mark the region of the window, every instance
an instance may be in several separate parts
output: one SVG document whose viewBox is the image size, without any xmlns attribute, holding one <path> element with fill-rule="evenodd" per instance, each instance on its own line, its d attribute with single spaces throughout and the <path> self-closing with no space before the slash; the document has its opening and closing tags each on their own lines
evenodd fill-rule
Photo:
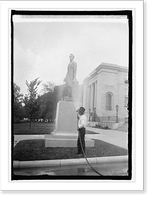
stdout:
<svg viewBox="0 0 153 200">
<path fill-rule="evenodd" d="M 111 111 L 113 106 L 112 107 L 113 99 L 113 95 L 111 93 L 107 93 L 106 96 L 106 110 L 107 110 Z"/>
</svg>

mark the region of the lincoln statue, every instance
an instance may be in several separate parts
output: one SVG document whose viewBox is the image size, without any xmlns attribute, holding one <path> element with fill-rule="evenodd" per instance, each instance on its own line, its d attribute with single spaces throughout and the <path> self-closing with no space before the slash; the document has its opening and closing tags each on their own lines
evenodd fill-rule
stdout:
<svg viewBox="0 0 153 200">
<path fill-rule="evenodd" d="M 69 57 L 70 61 L 69 64 L 68 64 L 66 77 L 64 78 L 65 86 L 66 86 L 65 88 L 65 92 L 64 96 L 71 97 L 72 97 L 72 88 L 76 80 L 77 64 L 74 60 L 74 55 L 72 54 L 71 53 Z"/>
</svg>

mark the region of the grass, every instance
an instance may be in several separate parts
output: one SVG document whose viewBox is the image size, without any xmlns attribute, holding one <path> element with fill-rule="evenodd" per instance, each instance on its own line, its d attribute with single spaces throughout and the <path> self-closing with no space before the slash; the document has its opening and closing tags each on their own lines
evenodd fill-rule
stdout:
<svg viewBox="0 0 153 200">
<path fill-rule="evenodd" d="M 37 140 L 25 140 L 18 142 L 14 148 L 13 153 L 13 160 L 25 161 L 42 160 L 65 159 L 79 158 L 81 157 L 76 154 L 77 152 L 77 148 L 57 148 L 45 147 L 45 144 L 44 140 L 39 139 Z M 99 157 L 114 156 L 127 155 L 127 150 L 108 143 L 99 140 L 95 140 L 95 147 L 91 148 L 86 148 L 86 155 L 88 158 L 93 157 Z M 13 129 L 13 134 L 16 135 L 32 135 L 36 134 L 39 135 L 49 134 L 53 131 L 55 127 L 55 123 L 38 123 L 32 124 L 32 127 L 33 128 L 29 129 L 29 123 L 17 123 L 19 124 L 14 124 Z M 86 134 L 99 134 L 90 131 L 86 131 Z"/>
<path fill-rule="evenodd" d="M 38 134 L 36 135 L 43 134 L 49 134 L 54 130 L 55 126 L 55 124 L 53 123 L 32 123 L 32 126 L 30 130 L 29 127 L 29 123 L 17 123 L 19 124 L 14 124 L 13 127 L 13 134 L 16 135 L 27 135 L 27 134 L 31 135 Z"/>
<path fill-rule="evenodd" d="M 29 127 L 29 123 L 18 123 L 13 125 L 13 134 L 16 135 L 40 135 L 49 134 L 54 131 L 55 127 L 55 124 L 53 123 L 32 123 L 32 126 L 30 130 Z M 86 134 L 99 134 L 94 132 L 88 131 L 86 131 Z"/>
<path fill-rule="evenodd" d="M 76 154 L 77 153 L 77 149 L 76 147 L 72 148 L 64 148 L 58 147 L 60 148 L 45 147 L 45 143 L 44 140 L 39 139 L 37 140 L 25 140 L 21 141 L 14 147 L 13 156 L 13 160 L 25 161 L 44 160 L 69 159 L 78 158 L 80 158 L 81 157 Z M 116 156 L 127 155 L 127 150 L 105 142 L 97 140 L 95 140 L 95 147 L 87 147 L 86 150 L 86 154 L 87 158 L 93 157 L 97 157 Z"/>
</svg>

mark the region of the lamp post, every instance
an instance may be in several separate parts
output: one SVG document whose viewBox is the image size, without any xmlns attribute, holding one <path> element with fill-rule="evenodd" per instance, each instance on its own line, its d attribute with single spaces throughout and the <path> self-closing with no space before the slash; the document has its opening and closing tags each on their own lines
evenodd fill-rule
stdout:
<svg viewBox="0 0 153 200">
<path fill-rule="evenodd" d="M 116 105 L 116 123 L 118 123 L 118 111 L 119 107 L 120 106 Z"/>
</svg>

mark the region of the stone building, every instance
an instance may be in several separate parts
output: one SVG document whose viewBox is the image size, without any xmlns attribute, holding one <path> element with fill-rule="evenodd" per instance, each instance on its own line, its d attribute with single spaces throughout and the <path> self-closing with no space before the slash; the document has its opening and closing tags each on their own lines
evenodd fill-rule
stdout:
<svg viewBox="0 0 153 200">
<path fill-rule="evenodd" d="M 127 102 L 128 104 L 128 69 L 125 67 L 120 66 L 112 64 L 105 63 L 101 63 L 96 69 L 91 72 L 87 78 L 85 78 L 82 88 L 82 104 L 86 109 L 86 113 L 88 117 L 89 122 L 94 125 L 96 124 L 100 124 L 101 126 L 106 127 L 113 128 L 118 122 L 118 126 L 122 126 L 127 119 L 128 117 Z"/>
</svg>

